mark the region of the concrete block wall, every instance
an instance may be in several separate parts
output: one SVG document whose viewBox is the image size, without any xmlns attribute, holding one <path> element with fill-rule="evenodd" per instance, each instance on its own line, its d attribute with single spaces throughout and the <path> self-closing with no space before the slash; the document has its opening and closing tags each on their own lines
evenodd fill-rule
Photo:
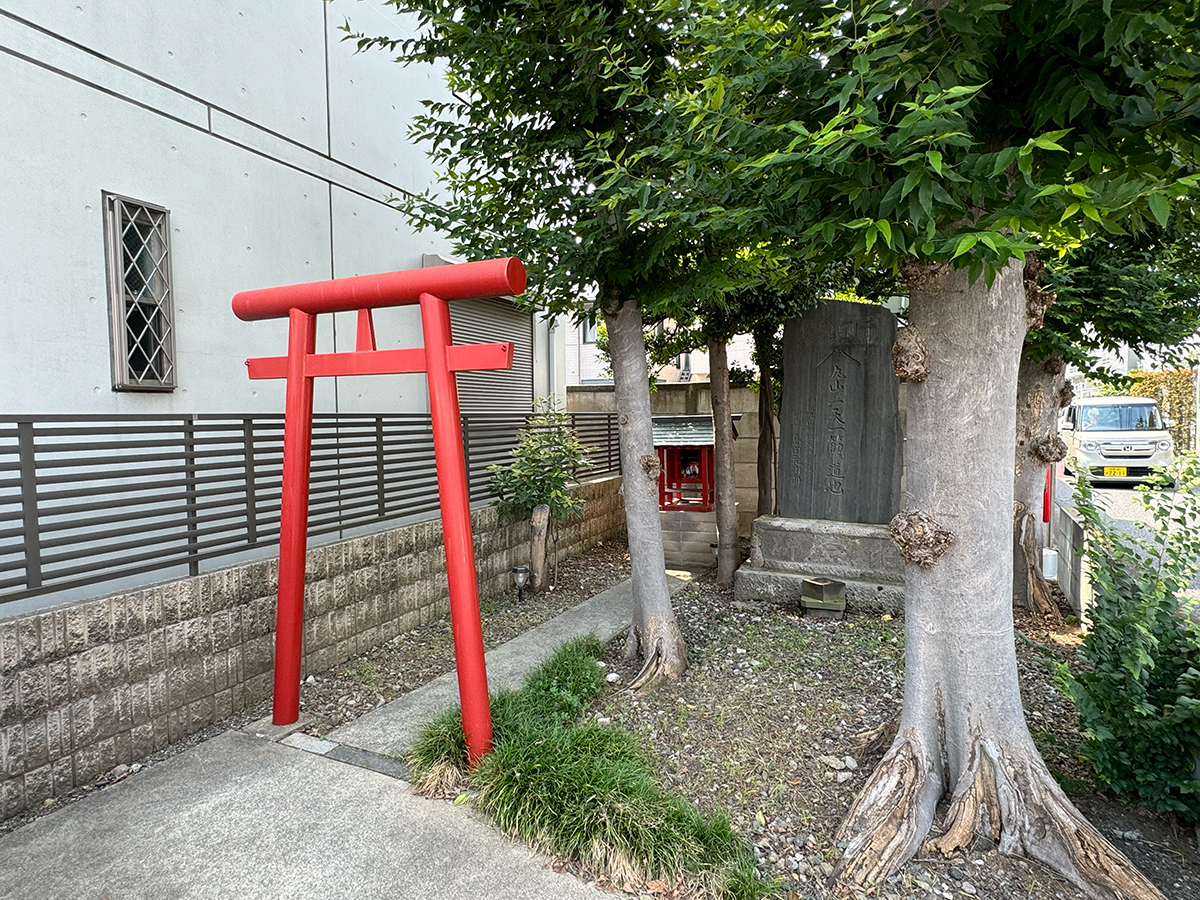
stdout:
<svg viewBox="0 0 1200 900">
<path fill-rule="evenodd" d="M 659 512 L 663 536 L 665 558 L 668 565 L 674 564 L 686 567 L 711 567 L 716 563 L 711 543 L 717 541 L 718 535 L 714 512 L 701 512 L 685 510 L 668 510 Z"/>
<path fill-rule="evenodd" d="M 219 720 L 260 703 L 271 695 L 278 560 L 260 560 L 197 576 L 0 621 L 0 818 L 8 818 L 92 781 L 119 765 L 134 762 Z M 449 611 L 441 521 L 431 520 L 313 548 L 307 554 L 303 674 L 325 670 Z M 528 562 L 529 525 L 501 525 L 492 507 L 472 513 L 481 596 L 512 590 L 511 567 Z M 583 519 L 564 530 L 558 547 L 566 556 L 623 533 L 625 525 L 619 478 L 607 478 L 576 487 L 588 502 Z"/>
<path fill-rule="evenodd" d="M 1089 564 L 1084 552 L 1086 534 L 1081 518 L 1072 506 L 1055 506 L 1051 545 L 1058 553 L 1058 584 L 1075 611 L 1086 624 L 1088 610 L 1092 603 L 1092 590 Z"/>
</svg>

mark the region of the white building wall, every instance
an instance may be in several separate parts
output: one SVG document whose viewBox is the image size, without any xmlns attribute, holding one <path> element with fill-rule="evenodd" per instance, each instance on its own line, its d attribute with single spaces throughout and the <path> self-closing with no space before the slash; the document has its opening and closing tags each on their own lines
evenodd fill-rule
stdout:
<svg viewBox="0 0 1200 900">
<path fill-rule="evenodd" d="M 0 148 L 0 320 L 7 346 L 0 358 L 0 413 L 86 413 L 281 412 L 283 383 L 247 380 L 244 358 L 285 353 L 285 322 L 242 323 L 229 310 L 237 290 L 420 266 L 423 253 L 449 253 L 448 243 L 434 233 L 415 234 L 385 199 L 402 191 L 421 191 L 435 182 L 422 148 L 410 144 L 406 128 L 421 99 L 446 95 L 438 70 L 397 66 L 385 52 L 356 54 L 337 27 L 348 17 L 354 28 L 399 36 L 412 24 L 375 2 L 305 0 L 181 3 L 176 0 L 73 0 L 0 0 L 0 116 L 5 126 Z M 102 205 L 104 190 L 170 209 L 178 386 L 171 394 L 112 391 Z M 424 411 L 427 407 L 423 375 L 320 380 L 316 397 L 317 411 Z M 407 346 L 420 342 L 415 310 L 386 310 L 375 314 L 379 346 Z M 349 314 L 318 320 L 318 349 L 353 349 L 356 322 Z"/>
<path fill-rule="evenodd" d="M 595 344 L 583 341 L 583 329 L 578 325 L 571 325 L 565 338 L 566 374 L 568 384 L 573 385 L 604 383 L 611 383 L 612 379 L 607 363 L 598 352 Z M 710 369 L 707 350 L 697 349 L 685 354 L 687 367 L 664 366 L 658 373 L 658 380 L 673 383 L 683 380 L 684 369 L 691 374 L 687 380 L 698 381 L 708 381 Z M 753 340 L 750 335 L 738 334 L 729 342 L 727 350 L 728 361 L 749 368 L 755 368 L 753 361 Z"/>
</svg>

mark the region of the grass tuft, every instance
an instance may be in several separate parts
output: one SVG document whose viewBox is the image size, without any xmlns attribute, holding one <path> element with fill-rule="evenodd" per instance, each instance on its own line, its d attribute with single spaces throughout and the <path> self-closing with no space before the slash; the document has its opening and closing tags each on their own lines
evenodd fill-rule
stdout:
<svg viewBox="0 0 1200 900">
<path fill-rule="evenodd" d="M 722 816 L 706 818 L 684 800 L 665 791 L 656 778 L 648 754 L 631 734 L 614 727 L 574 723 L 601 691 L 605 682 L 598 662 L 603 646 L 593 637 L 565 644 L 553 657 L 529 675 L 520 691 L 501 691 L 492 697 L 494 748 L 468 776 L 459 709 L 453 708 L 424 726 L 409 758 L 420 786 L 428 778 L 432 791 L 443 791 L 465 778 L 476 795 L 476 804 L 502 829 L 541 849 L 570 858 L 622 882 L 643 883 L 653 880 L 699 885 L 709 894 L 741 900 L 756 900 L 771 889 L 757 874 L 749 847 Z"/>
</svg>

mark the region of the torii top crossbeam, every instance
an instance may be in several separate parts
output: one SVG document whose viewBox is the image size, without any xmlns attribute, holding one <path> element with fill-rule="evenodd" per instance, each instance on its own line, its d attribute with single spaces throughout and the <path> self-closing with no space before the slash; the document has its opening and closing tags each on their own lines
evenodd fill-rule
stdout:
<svg viewBox="0 0 1200 900">
<path fill-rule="evenodd" d="M 232 311 L 243 320 L 289 318 L 288 356 L 246 360 L 251 378 L 287 378 L 273 715 L 275 724 L 290 724 L 298 719 L 314 377 L 423 372 L 427 376 L 463 725 L 470 759 L 473 763 L 491 748 L 491 727 L 466 474 L 455 375 L 456 371 L 512 368 L 512 343 L 453 346 L 448 301 L 519 295 L 526 286 L 525 268 L 519 259 L 514 257 L 247 291 L 235 295 Z M 424 344 L 422 348 L 376 349 L 371 309 L 414 304 L 420 306 Z M 359 320 L 355 352 L 315 353 L 316 314 L 358 310 Z"/>
<path fill-rule="evenodd" d="M 504 258 L 363 276 L 358 276 L 289 286 L 243 291 L 234 296 L 232 304 L 234 313 L 244 321 L 288 317 L 292 309 L 317 314 L 418 304 L 421 294 L 430 294 L 446 301 L 481 299 L 522 294 L 526 285 L 525 267 L 519 258 Z"/>
</svg>

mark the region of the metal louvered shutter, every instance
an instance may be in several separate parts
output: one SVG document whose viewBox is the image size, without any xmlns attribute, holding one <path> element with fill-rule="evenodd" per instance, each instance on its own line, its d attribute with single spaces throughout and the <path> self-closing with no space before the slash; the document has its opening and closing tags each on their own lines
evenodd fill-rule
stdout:
<svg viewBox="0 0 1200 900">
<path fill-rule="evenodd" d="M 512 370 L 466 372 L 457 373 L 458 394 L 461 412 L 465 414 L 527 412 L 533 407 L 533 314 L 504 299 L 459 300 L 450 304 L 453 339 L 455 344 L 467 344 L 511 341 L 514 345 L 514 360 Z"/>
</svg>

